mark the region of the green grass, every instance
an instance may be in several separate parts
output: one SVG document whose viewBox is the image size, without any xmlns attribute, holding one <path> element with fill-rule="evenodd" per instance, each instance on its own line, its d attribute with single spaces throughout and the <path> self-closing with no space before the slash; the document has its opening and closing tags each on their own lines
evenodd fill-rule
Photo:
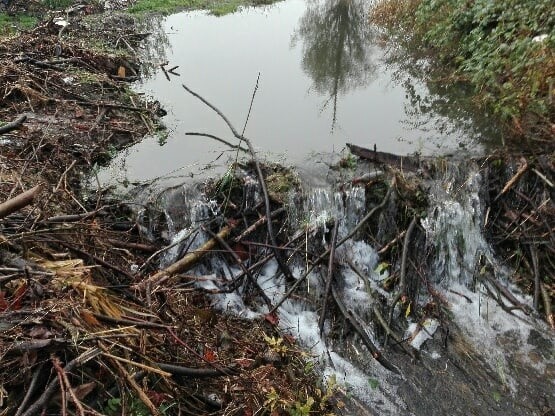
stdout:
<svg viewBox="0 0 555 416">
<path fill-rule="evenodd" d="M 128 9 L 132 13 L 147 13 L 149 12 L 167 14 L 180 10 L 204 8 L 208 6 L 208 1 L 204 0 L 140 0 Z"/>
<path fill-rule="evenodd" d="M 27 15 L 16 15 L 12 16 L 2 12 L 0 15 L 0 34 L 7 34 L 12 32 L 18 29 L 28 29 L 33 28 L 37 24 L 38 20 L 36 17 Z"/>
<path fill-rule="evenodd" d="M 58 10 L 67 8 L 73 4 L 75 2 L 72 0 L 43 0 L 44 5 L 45 5 L 50 9 L 54 10 Z"/>
<path fill-rule="evenodd" d="M 240 6 L 254 6 L 267 4 L 271 4 L 277 0 L 139 0 L 134 5 L 129 8 L 130 13 L 155 13 L 168 14 L 182 10 L 203 9 L 209 10 L 213 15 L 220 16 L 236 12 Z"/>
</svg>

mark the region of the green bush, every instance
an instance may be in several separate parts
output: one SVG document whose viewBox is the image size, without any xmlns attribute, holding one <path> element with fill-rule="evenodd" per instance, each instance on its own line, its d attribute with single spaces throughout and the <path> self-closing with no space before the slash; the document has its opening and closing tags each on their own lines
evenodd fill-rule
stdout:
<svg viewBox="0 0 555 416">
<path fill-rule="evenodd" d="M 402 28 L 404 36 L 430 50 L 443 66 L 452 70 L 459 79 L 465 79 L 471 83 L 481 104 L 486 106 L 503 121 L 513 127 L 514 131 L 522 133 L 543 126 L 543 132 L 552 135 L 551 127 L 554 115 L 553 93 L 555 78 L 555 11 L 552 0 L 401 0 L 411 7 L 399 7 L 400 0 L 382 0 L 385 4 L 396 3 L 395 10 L 403 10 L 404 14 L 395 16 L 404 22 L 396 24 L 395 30 Z M 389 16 L 383 21 L 396 21 Z M 381 10 L 387 9 L 382 3 Z"/>
</svg>

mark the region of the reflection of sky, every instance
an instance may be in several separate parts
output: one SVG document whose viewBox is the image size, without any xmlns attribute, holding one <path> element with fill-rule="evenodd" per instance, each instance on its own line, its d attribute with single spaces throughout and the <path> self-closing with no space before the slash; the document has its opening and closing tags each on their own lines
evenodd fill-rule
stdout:
<svg viewBox="0 0 555 416">
<path fill-rule="evenodd" d="M 163 120 L 172 131 L 167 143 L 160 148 L 157 139 L 148 139 L 131 149 L 126 158 L 120 157 L 113 165 L 111 172 L 123 169 L 131 180 L 147 179 L 165 174 L 181 167 L 184 174 L 194 173 L 228 149 L 219 143 L 205 138 L 185 136 L 185 132 L 203 132 L 217 135 L 230 141 L 234 140 L 224 123 L 209 109 L 181 88 L 181 83 L 185 83 L 219 108 L 241 132 L 258 73 L 262 75 L 245 135 L 250 138 L 262 153 L 281 154 L 289 163 L 299 163 L 311 151 L 328 152 L 341 150 L 347 142 L 369 147 L 377 146 L 378 150 L 403 154 L 419 151 L 426 153 L 437 150 L 435 145 L 426 145 L 422 139 L 435 134 L 408 128 L 404 109 L 406 102 L 404 89 L 391 81 L 392 74 L 384 67 L 380 66 L 373 80 L 365 85 L 339 96 L 337 125 L 330 132 L 333 105 L 323 106 L 329 96 L 321 95 L 314 91 L 312 79 L 302 69 L 303 38 L 291 42 L 307 4 L 302 0 L 289 0 L 268 7 L 248 10 L 235 14 L 218 18 L 198 12 L 178 14 L 168 17 L 164 25 L 171 47 L 166 53 L 169 67 L 179 65 L 180 77 L 175 77 L 169 83 L 160 70 L 139 88 L 160 101 L 169 114 Z M 378 65 L 382 57 L 380 50 L 369 45 L 371 59 Z M 217 162 L 225 166 L 229 160 L 222 156 Z M 449 149 L 456 148 L 455 140 L 451 136 Z M 188 167 L 196 163 L 196 170 Z M 110 172 L 104 172 L 101 176 L 106 177 Z"/>
</svg>

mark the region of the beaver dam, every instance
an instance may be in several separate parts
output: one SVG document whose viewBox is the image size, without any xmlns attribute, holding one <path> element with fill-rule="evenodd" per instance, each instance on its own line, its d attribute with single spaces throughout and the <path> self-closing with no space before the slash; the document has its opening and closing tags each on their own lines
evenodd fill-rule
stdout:
<svg viewBox="0 0 555 416">
<path fill-rule="evenodd" d="M 213 143 L 215 136 L 233 159 L 221 172 L 206 165 L 204 179 L 175 184 L 155 180 L 127 187 L 125 196 L 104 186 L 97 165 L 108 162 L 117 150 L 156 132 L 163 112 L 156 101 L 148 102 L 128 87 L 144 69 L 134 54 L 104 52 L 82 46 L 91 33 L 120 52 L 139 49 L 147 33 L 136 34 L 128 18 L 113 14 L 108 35 L 104 26 L 77 19 L 62 32 L 53 19 L 22 35 L 0 41 L 0 78 L 6 87 L 1 99 L 0 119 L 10 122 L 0 126 L 0 259 L 0 415 L 326 415 L 547 415 L 555 413 L 555 321 L 553 310 L 555 255 L 554 159 L 552 153 L 491 151 L 486 157 L 457 151 L 455 156 L 401 156 L 383 148 L 368 148 L 342 141 L 347 150 L 294 167 L 260 157 L 258 137 L 250 138 L 193 85 L 177 83 L 170 64 L 158 68 L 173 80 L 171 86 L 209 112 L 226 128 L 225 133 L 195 132 Z M 60 56 L 52 55 L 62 39 Z"/>
</svg>

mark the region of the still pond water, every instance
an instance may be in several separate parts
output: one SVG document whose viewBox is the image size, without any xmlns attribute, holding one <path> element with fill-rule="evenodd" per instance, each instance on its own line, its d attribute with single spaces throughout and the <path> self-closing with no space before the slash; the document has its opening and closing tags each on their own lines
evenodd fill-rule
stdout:
<svg viewBox="0 0 555 416">
<path fill-rule="evenodd" d="M 244 9 L 234 14 L 218 18 L 203 12 L 185 12 L 150 22 L 148 29 L 153 33 L 143 59 L 150 69 L 138 89 L 159 101 L 168 114 L 163 120 L 170 134 L 165 141 L 158 136 L 150 137 L 118 156 L 112 164 L 101 172 L 103 183 L 115 180 L 142 181 L 162 176 L 189 177 L 227 167 L 235 154 L 228 147 L 212 139 L 186 135 L 187 131 L 209 133 L 237 144 L 223 121 L 211 110 L 183 89 L 182 83 L 197 92 L 221 110 L 239 131 L 243 130 L 254 88 L 258 85 L 245 133 L 262 155 L 274 160 L 298 166 L 305 164 L 309 155 L 339 152 L 349 143 L 398 154 L 420 153 L 425 155 L 450 153 L 461 148 L 476 148 L 486 134 L 457 103 L 456 97 L 412 76 L 406 62 L 388 59 L 391 55 L 380 42 L 377 30 L 368 23 L 369 2 L 357 0 L 288 0 L 269 6 Z M 169 81 L 158 64 L 168 61 L 166 68 L 178 66 Z"/>
</svg>

